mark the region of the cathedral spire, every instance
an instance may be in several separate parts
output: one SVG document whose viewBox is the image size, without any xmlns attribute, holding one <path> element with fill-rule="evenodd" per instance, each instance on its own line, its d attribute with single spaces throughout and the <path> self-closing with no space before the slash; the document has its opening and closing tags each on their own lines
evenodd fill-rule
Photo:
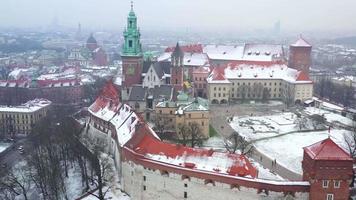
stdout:
<svg viewBox="0 0 356 200">
<path fill-rule="evenodd" d="M 123 53 L 124 55 L 133 56 L 141 55 L 142 54 L 142 50 L 140 40 L 140 30 L 138 29 L 137 22 L 137 18 L 133 9 L 133 1 L 131 1 L 131 8 L 129 14 L 127 18 L 127 25 L 126 29 L 124 33 L 125 42 L 123 46 Z"/>
</svg>

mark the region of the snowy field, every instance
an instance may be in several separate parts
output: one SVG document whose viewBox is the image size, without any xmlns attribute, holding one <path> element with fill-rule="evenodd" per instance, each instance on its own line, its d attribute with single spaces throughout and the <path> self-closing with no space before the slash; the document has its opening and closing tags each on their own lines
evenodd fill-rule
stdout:
<svg viewBox="0 0 356 200">
<path fill-rule="evenodd" d="M 349 118 L 345 117 L 344 117 L 340 114 L 331 112 L 326 110 L 313 107 L 308 107 L 304 110 L 306 114 L 311 115 L 315 114 L 322 115 L 325 117 L 328 122 L 333 123 L 337 122 L 347 126 L 353 126 L 356 122 Z"/>
<path fill-rule="evenodd" d="M 230 126 L 237 132 L 248 140 L 253 140 L 272 137 L 277 135 L 299 130 L 294 122 L 298 117 L 293 113 L 287 112 L 282 114 L 264 116 L 252 117 L 234 117 L 232 121 L 230 122 Z"/>
<path fill-rule="evenodd" d="M 11 143 L 6 143 L 0 142 L 0 154 L 2 152 L 10 146 L 11 146 Z"/>
<path fill-rule="evenodd" d="M 105 199 L 116 200 L 130 200 L 130 197 L 124 193 L 122 193 L 118 186 L 117 188 L 110 188 L 106 194 L 105 197 Z M 98 198 L 92 195 L 90 195 L 86 197 L 81 200 L 98 200 Z M 103 191 L 105 191 L 109 188 L 105 187 L 104 186 Z M 97 195 L 97 191 L 93 193 Z"/>
<path fill-rule="evenodd" d="M 267 155 L 271 158 L 277 160 L 277 163 L 282 165 L 298 173 L 302 173 L 301 163 L 303 156 L 303 147 L 305 147 L 325 139 L 328 137 L 328 131 L 314 131 L 306 132 L 294 133 L 274 138 L 262 140 L 255 143 L 254 144 L 259 151 Z M 344 130 L 337 130 L 333 129 L 330 134 L 332 139 L 337 143 L 345 148 L 346 148 L 343 138 L 344 134 L 348 134 L 351 132 Z"/>
</svg>

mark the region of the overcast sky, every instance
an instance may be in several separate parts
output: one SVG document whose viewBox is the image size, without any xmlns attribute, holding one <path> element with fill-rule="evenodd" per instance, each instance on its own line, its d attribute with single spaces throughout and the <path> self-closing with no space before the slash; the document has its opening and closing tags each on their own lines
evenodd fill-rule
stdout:
<svg viewBox="0 0 356 200">
<path fill-rule="evenodd" d="M 281 22 L 282 31 L 294 31 L 298 32 L 309 31 L 330 31 L 350 33 L 356 32 L 356 0 L 134 0 L 134 10 L 139 18 L 139 24 L 142 29 L 171 29 L 176 28 L 190 30 L 214 30 L 214 29 L 239 31 L 244 30 L 267 29 L 272 28 L 274 23 L 280 20 Z M 0 27 L 7 27 L 11 26 L 20 27 L 46 26 L 57 18 L 60 25 L 71 26 L 75 26 L 81 21 L 83 28 L 101 28 L 118 30 L 123 28 L 130 6 L 130 0 L 0 0 Z"/>
</svg>

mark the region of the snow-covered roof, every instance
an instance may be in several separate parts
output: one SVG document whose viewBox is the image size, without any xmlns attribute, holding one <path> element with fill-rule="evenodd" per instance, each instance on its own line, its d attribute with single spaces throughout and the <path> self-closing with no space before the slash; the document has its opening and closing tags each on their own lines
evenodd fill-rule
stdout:
<svg viewBox="0 0 356 200">
<path fill-rule="evenodd" d="M 311 46 L 305 39 L 300 36 L 300 37 L 295 43 L 291 44 L 291 46 L 296 47 L 311 47 Z"/>
<path fill-rule="evenodd" d="M 111 123 L 115 127 L 117 140 L 122 147 L 127 141 L 131 139 L 132 136 L 135 131 L 135 126 L 140 120 L 139 118 L 129 105 L 123 104 L 119 101 L 119 93 L 114 85 L 111 81 L 106 84 L 102 91 L 100 95 L 92 105 L 88 109 L 91 114 L 105 121 Z"/>
<path fill-rule="evenodd" d="M 41 109 L 50 105 L 52 102 L 46 99 L 36 99 L 29 101 L 19 106 L 13 106 L 15 107 L 9 106 L 0 106 L 0 112 L 17 113 L 31 113 Z"/>
<path fill-rule="evenodd" d="M 282 45 L 260 44 L 246 44 L 244 45 L 208 45 L 204 46 L 203 51 L 210 59 L 215 60 L 220 60 L 241 61 L 266 61 L 283 60 L 283 49 Z"/>
<path fill-rule="evenodd" d="M 279 79 L 294 83 L 312 83 L 308 76 L 304 73 L 295 69 L 289 68 L 284 64 L 274 64 L 270 66 L 253 65 L 245 64 L 235 64 L 231 63 L 222 69 L 218 70 L 213 70 L 212 74 L 208 77 L 208 82 L 212 83 L 214 80 L 214 76 L 216 81 L 224 81 L 224 77 L 228 80 L 235 79 Z"/>
<path fill-rule="evenodd" d="M 209 60 L 206 54 L 202 53 L 184 53 L 184 59 L 183 61 L 185 66 L 206 66 L 209 62 Z M 171 62 L 171 54 L 170 52 L 166 52 L 162 54 L 157 58 L 158 63 L 159 62 L 163 61 L 170 62 Z"/>
<path fill-rule="evenodd" d="M 317 160 L 346 160 L 351 161 L 353 160 L 350 155 L 350 154 L 345 151 L 345 150 L 335 143 L 332 139 L 328 138 L 324 140 L 316 143 L 304 148 L 304 150 L 312 159 Z"/>
<path fill-rule="evenodd" d="M 241 60 L 243 57 L 244 50 L 244 46 L 242 45 L 238 45 L 232 46 L 234 45 L 207 45 L 203 47 L 203 52 L 207 54 L 209 58 L 209 59 L 218 60 Z"/>
<path fill-rule="evenodd" d="M 157 138 L 152 136 L 152 130 L 146 124 L 140 126 L 137 134 L 141 134 L 141 137 L 135 136 L 128 144 L 137 154 L 142 155 L 146 158 L 152 160 L 165 164 L 184 168 L 188 170 L 196 170 L 228 175 L 244 177 L 256 178 L 257 174 L 257 170 L 249 161 L 246 157 L 242 155 L 217 152 L 210 150 L 187 147 L 179 144 L 172 144 L 163 142 Z"/>
</svg>

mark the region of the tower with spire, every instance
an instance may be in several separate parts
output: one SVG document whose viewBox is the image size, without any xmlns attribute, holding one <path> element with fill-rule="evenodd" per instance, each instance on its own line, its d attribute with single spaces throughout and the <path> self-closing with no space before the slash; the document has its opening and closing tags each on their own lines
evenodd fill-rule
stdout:
<svg viewBox="0 0 356 200">
<path fill-rule="evenodd" d="M 171 85 L 176 89 L 174 90 L 178 91 L 183 89 L 184 75 L 184 53 L 180 47 L 178 42 L 172 54 L 171 55 Z"/>
<path fill-rule="evenodd" d="M 140 40 L 140 35 L 141 37 L 140 31 L 137 25 L 137 18 L 133 9 L 133 2 L 131 2 L 131 9 L 127 18 L 127 25 L 124 31 L 124 42 L 122 52 L 121 54 L 123 70 L 123 87 L 130 87 L 135 84 L 140 84 L 141 80 L 143 63 L 143 57 L 142 48 Z"/>
</svg>

